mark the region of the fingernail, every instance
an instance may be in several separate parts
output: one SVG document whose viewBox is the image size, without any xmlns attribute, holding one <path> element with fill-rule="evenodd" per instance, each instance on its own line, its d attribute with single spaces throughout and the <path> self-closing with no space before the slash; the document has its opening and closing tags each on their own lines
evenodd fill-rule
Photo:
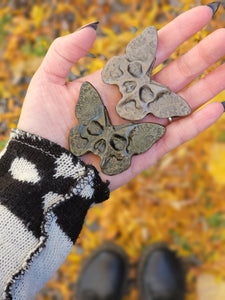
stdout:
<svg viewBox="0 0 225 300">
<path fill-rule="evenodd" d="M 218 9 L 221 3 L 220 1 L 214 1 L 216 2 L 212 2 L 206 5 L 207 6 L 212 10 L 212 12 L 213 16 L 214 16 Z"/>
<path fill-rule="evenodd" d="M 221 102 L 222 106 L 223 104 L 224 110 L 225 112 L 225 101 Z"/>
<path fill-rule="evenodd" d="M 98 30 L 97 29 L 99 22 L 100 21 L 95 21 L 97 22 L 93 22 L 86 25 L 80 28 L 79 30 L 81 30 L 85 28 L 90 27 L 94 29 L 94 30 Z"/>
</svg>

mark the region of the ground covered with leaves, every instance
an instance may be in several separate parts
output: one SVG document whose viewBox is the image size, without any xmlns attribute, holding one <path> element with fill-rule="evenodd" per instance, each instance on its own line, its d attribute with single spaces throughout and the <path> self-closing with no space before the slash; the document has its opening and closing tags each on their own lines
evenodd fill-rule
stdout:
<svg viewBox="0 0 225 300">
<path fill-rule="evenodd" d="M 123 187 L 113 192 L 109 200 L 92 208 L 88 213 L 85 227 L 71 253 L 65 262 L 47 285 L 41 290 L 36 299 L 75 299 L 76 282 L 82 263 L 92 250 L 105 241 L 112 241 L 122 246 L 129 256 L 131 268 L 129 279 L 129 290 L 125 299 L 137 300 L 138 296 L 135 282 L 137 265 L 141 253 L 146 246 L 155 242 L 164 241 L 182 257 L 187 271 L 187 299 L 221 300 L 225 298 L 225 207 L 224 203 L 225 185 L 225 124 L 223 116 L 216 124 L 196 138 L 168 154 L 152 167 L 138 176 Z M 200 4 L 199 1 L 150 1 L 124 0 L 108 1 L 104 0 L 84 1 L 43 1 L 2 0 L 0 6 L 0 150 L 6 144 L 10 128 L 16 126 L 28 85 L 34 72 L 40 64 L 49 46 L 55 37 L 71 32 L 92 21 L 100 20 L 97 39 L 91 52 L 76 65 L 72 69 L 69 80 L 73 80 L 103 67 L 108 59 L 115 55 L 122 54 L 128 42 L 149 25 L 154 25 L 159 29 L 185 10 Z M 208 26 L 194 36 L 175 51 L 171 57 L 170 61 L 185 52 L 211 32 L 225 25 L 225 14 L 222 6 Z M 225 101 L 225 91 L 211 101 Z M 201 1 L 205 5 L 211 1 Z M 222 60 L 214 66 L 221 64 Z M 163 63 L 158 68 L 163 68 Z M 206 73 L 214 69 L 210 68 Z"/>
</svg>

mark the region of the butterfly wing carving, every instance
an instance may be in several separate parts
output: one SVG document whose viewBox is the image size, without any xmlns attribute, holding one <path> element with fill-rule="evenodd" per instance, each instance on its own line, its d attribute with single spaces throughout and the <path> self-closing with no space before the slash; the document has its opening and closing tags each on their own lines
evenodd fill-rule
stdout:
<svg viewBox="0 0 225 300">
<path fill-rule="evenodd" d="M 178 117 L 185 116 L 191 113 L 191 109 L 187 102 L 181 97 L 175 93 L 165 86 L 151 80 L 151 84 L 143 80 L 142 84 L 139 89 L 124 95 L 117 105 L 116 108 L 117 113 L 126 120 L 128 115 L 130 120 L 139 120 L 144 118 L 147 114 L 151 113 L 155 116 L 161 118 Z"/>
<path fill-rule="evenodd" d="M 191 109 L 189 105 L 182 97 L 175 93 L 165 86 L 160 84 L 159 83 L 152 80 L 150 85 L 151 89 L 155 93 L 155 97 L 154 101 L 149 101 L 148 104 L 148 112 L 153 114 L 157 117 L 161 118 L 178 117 L 186 116 L 190 114 L 191 113 Z"/>
<path fill-rule="evenodd" d="M 90 149 L 98 136 L 104 135 L 104 129 L 106 125 L 109 121 L 106 109 L 102 103 L 101 99 L 96 89 L 88 82 L 84 82 L 81 87 L 80 92 L 79 98 L 75 109 L 75 113 L 78 120 L 78 124 L 72 128 L 69 134 L 69 143 L 71 152 L 75 155 L 78 156 L 82 155 L 90 151 Z"/>
<path fill-rule="evenodd" d="M 134 123 L 129 123 L 121 125 L 117 125 L 113 126 L 110 122 L 107 112 L 96 89 L 88 82 L 84 82 L 81 87 L 80 94 L 75 111 L 78 123 L 75 127 L 71 129 L 69 136 L 69 143 L 71 152 L 77 156 L 82 155 L 90 151 L 99 156 L 101 160 L 100 166 L 103 173 L 110 175 L 114 175 L 122 172 L 130 166 L 132 156 L 146 151 L 159 139 L 165 134 L 165 127 L 161 125 L 153 123 L 142 123 L 138 124 Z"/>
<path fill-rule="evenodd" d="M 116 108 L 117 112 L 122 118 L 130 120 L 139 120 L 144 118 L 149 113 L 161 118 L 166 118 L 176 116 L 185 116 L 191 113 L 191 108 L 183 98 L 172 92 L 169 88 L 154 81 L 149 77 L 153 68 L 155 60 L 155 55 L 157 47 L 157 32 L 155 26 L 150 26 L 144 30 L 141 34 L 129 42 L 126 48 L 126 54 L 123 56 L 117 56 L 110 59 L 106 64 L 102 72 L 102 78 L 105 83 L 117 84 L 122 95 L 121 99 L 118 103 Z"/>
<path fill-rule="evenodd" d="M 101 168 L 103 172 L 109 175 L 114 175 L 122 172 L 126 170 L 130 165 L 132 156 L 145 152 L 152 147 L 152 145 L 160 139 L 165 133 L 165 127 L 159 124 L 153 123 L 141 123 L 139 124 L 131 123 L 121 125 L 113 126 L 114 129 L 110 137 L 109 144 L 107 151 L 101 161 Z"/>
<path fill-rule="evenodd" d="M 155 26 L 150 26 L 143 31 L 141 35 L 138 36 L 129 42 L 126 48 L 126 54 L 123 56 L 115 56 L 110 59 L 106 64 L 102 71 L 102 78 L 105 83 L 116 84 L 121 88 L 120 84 L 133 79 L 143 77 L 143 75 L 152 70 L 154 64 L 157 45 L 157 34 Z"/>
<path fill-rule="evenodd" d="M 149 26 L 138 36 L 130 41 L 126 47 L 125 56 L 129 63 L 130 61 L 128 72 L 135 76 L 136 77 L 140 77 L 148 72 L 151 72 L 154 65 L 155 60 L 155 56 L 157 48 L 157 31 L 155 27 L 153 26 Z M 135 64 L 137 67 L 139 64 L 140 72 L 141 73 L 132 72 L 132 69 L 135 68 Z"/>
</svg>

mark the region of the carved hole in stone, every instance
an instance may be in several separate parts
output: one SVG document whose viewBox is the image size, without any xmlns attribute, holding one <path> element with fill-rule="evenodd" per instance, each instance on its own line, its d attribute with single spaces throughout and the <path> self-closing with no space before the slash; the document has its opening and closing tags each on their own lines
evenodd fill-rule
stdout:
<svg viewBox="0 0 225 300">
<path fill-rule="evenodd" d="M 136 88 L 137 84 L 135 81 L 127 81 L 123 83 L 124 88 L 125 86 L 126 93 L 130 93 Z"/>
<path fill-rule="evenodd" d="M 123 104 L 123 109 L 127 111 L 128 112 L 134 112 L 136 108 L 136 101 L 132 99 L 133 100 L 128 100 L 130 101 Z"/>
<path fill-rule="evenodd" d="M 135 77 L 139 78 L 140 77 L 143 75 L 142 67 L 140 63 L 138 62 L 131 62 L 128 66 L 128 72 Z"/>
<path fill-rule="evenodd" d="M 123 137 L 119 135 L 115 134 L 114 137 L 113 135 L 110 141 L 110 144 L 114 150 L 119 151 L 121 151 L 126 147 L 127 143 L 126 139 Z"/>
<path fill-rule="evenodd" d="M 101 139 L 95 143 L 94 148 L 94 149 L 99 151 L 100 153 L 104 153 L 106 148 L 106 144 L 105 140 Z"/>
<path fill-rule="evenodd" d="M 120 67 L 116 65 L 116 67 L 115 65 L 113 69 L 110 73 L 110 77 L 114 79 L 118 79 L 119 78 L 124 74 L 123 71 L 119 68 Z"/>
<path fill-rule="evenodd" d="M 141 87 L 139 92 L 140 98 L 143 102 L 149 102 L 154 96 L 154 95 L 151 89 L 147 86 L 142 86 L 144 87 Z"/>
<path fill-rule="evenodd" d="M 147 106 L 150 110 L 150 106 L 153 110 L 154 107 L 154 109 L 158 109 L 162 110 L 164 106 L 167 110 L 168 102 L 168 98 L 170 103 L 171 102 L 170 93 L 163 91 L 160 92 L 159 91 L 153 100 L 155 101 L 151 101 L 147 103 Z M 163 100 L 164 97 L 164 102 Z"/>
<path fill-rule="evenodd" d="M 90 135 L 97 136 L 101 135 L 103 131 L 103 127 L 96 121 L 92 121 L 90 125 L 88 126 L 87 130 Z"/>
</svg>

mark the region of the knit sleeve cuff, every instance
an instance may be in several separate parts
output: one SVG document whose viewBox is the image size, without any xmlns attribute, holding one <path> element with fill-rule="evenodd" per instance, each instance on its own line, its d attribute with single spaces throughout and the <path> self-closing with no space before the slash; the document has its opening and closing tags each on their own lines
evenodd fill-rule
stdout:
<svg viewBox="0 0 225 300">
<path fill-rule="evenodd" d="M 94 203 L 102 202 L 109 197 L 108 183 L 103 183 L 95 167 L 85 165 L 82 161 L 60 146 L 40 137 L 17 129 L 12 129 L 8 144 L 0 154 L 0 268 L 4 275 L 0 281 L 0 299 L 27 299 L 31 299 L 37 292 L 51 277 L 69 253 L 81 230 L 88 208 Z M 40 281 L 36 280 L 39 275 Z M 31 284 L 33 279 L 36 283 Z"/>
<path fill-rule="evenodd" d="M 91 204 L 101 202 L 109 198 L 109 187 L 108 189 L 109 182 L 104 183 L 101 179 L 95 167 L 90 165 L 86 165 L 82 160 L 75 156 L 69 151 L 59 145 L 41 137 L 18 129 L 13 129 L 12 128 L 8 145 L 0 155 L 0 159 L 6 151 L 7 148 L 7 154 L 6 158 L 10 161 L 10 157 L 7 157 L 11 154 L 12 158 L 14 157 L 16 150 L 21 158 L 22 156 L 18 153 L 24 153 L 24 156 L 28 156 L 28 160 L 32 160 L 37 167 L 37 170 L 40 169 L 42 173 L 48 171 L 52 171 L 52 177 L 56 179 L 60 178 L 65 186 L 65 179 L 71 186 L 75 187 L 77 182 L 80 182 L 80 178 L 86 178 L 83 188 L 79 183 L 77 189 L 74 193 L 81 193 Z M 28 181 L 33 181 L 30 177 Z M 45 186 L 47 182 L 45 181 Z"/>
</svg>

